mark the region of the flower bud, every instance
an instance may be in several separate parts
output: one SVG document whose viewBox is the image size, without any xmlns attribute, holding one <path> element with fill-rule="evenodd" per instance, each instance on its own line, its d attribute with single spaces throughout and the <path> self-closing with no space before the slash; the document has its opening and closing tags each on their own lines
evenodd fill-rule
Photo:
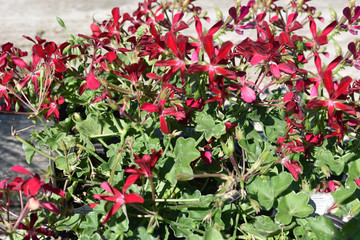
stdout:
<svg viewBox="0 0 360 240">
<path fill-rule="evenodd" d="M 120 109 L 120 108 L 116 101 L 113 100 L 109 98 L 106 98 L 106 99 L 108 106 L 109 106 L 114 110 L 116 111 Z"/>
<path fill-rule="evenodd" d="M 72 115 L 72 119 L 76 122 L 78 122 L 82 121 L 82 118 L 80 114 L 76 112 Z"/>
<path fill-rule="evenodd" d="M 327 165 L 322 165 L 321 167 L 321 171 L 325 174 L 326 178 L 330 177 L 331 173 L 331 171 Z"/>
<path fill-rule="evenodd" d="M 261 207 L 259 203 L 255 200 L 250 198 L 248 198 L 252 207 L 255 211 L 257 213 L 259 213 L 261 209 Z"/>
<path fill-rule="evenodd" d="M 180 173 L 182 174 L 177 174 L 176 177 L 178 181 L 188 181 L 193 179 L 193 175 L 185 173 Z"/>
<path fill-rule="evenodd" d="M 235 134 L 236 140 L 241 141 L 239 140 L 245 139 L 242 129 L 241 130 L 240 126 L 236 126 L 235 130 Z"/>
<path fill-rule="evenodd" d="M 199 19 L 203 18 L 207 15 L 207 11 L 202 11 L 199 15 Z"/>
<path fill-rule="evenodd" d="M 39 200 L 36 199 L 32 197 L 32 199 L 31 197 L 28 201 L 28 208 L 31 210 L 36 210 L 38 209 L 40 205 Z"/>
<path fill-rule="evenodd" d="M 233 137 L 228 137 L 228 138 L 226 142 L 225 144 L 222 140 L 221 142 L 222 148 L 225 154 L 229 156 L 233 154 L 235 148 L 234 145 Z"/>
<path fill-rule="evenodd" d="M 337 18 L 337 14 L 336 11 L 332 8 L 328 9 L 330 10 L 331 19 L 334 20 L 338 19 Z"/>
<path fill-rule="evenodd" d="M 215 9 L 217 18 L 218 20 L 222 20 L 223 16 L 222 11 L 218 8 L 216 7 Z"/>
<path fill-rule="evenodd" d="M 185 0 L 183 4 L 183 9 L 186 11 L 190 0 Z"/>
</svg>

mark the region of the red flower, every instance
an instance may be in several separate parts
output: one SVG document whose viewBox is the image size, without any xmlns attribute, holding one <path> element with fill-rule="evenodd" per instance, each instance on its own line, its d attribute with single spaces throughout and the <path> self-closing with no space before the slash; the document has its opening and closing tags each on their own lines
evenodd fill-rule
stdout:
<svg viewBox="0 0 360 240">
<path fill-rule="evenodd" d="M 32 240 L 36 240 L 40 239 L 36 236 L 39 234 L 50 236 L 52 232 L 47 230 L 47 229 L 40 227 L 42 228 L 34 228 L 35 224 L 38 219 L 37 213 L 35 212 L 30 215 L 30 222 L 28 222 L 28 225 L 23 225 L 25 224 L 21 223 L 18 225 L 18 229 L 26 230 L 27 232 L 23 240 L 30 240 L 30 237 Z"/>
<path fill-rule="evenodd" d="M 178 120 L 184 119 L 186 116 L 184 111 L 182 107 L 176 106 L 169 107 L 164 109 L 165 102 L 168 100 L 164 99 L 160 101 L 158 105 L 155 105 L 147 102 L 143 103 L 140 109 L 145 111 L 152 112 L 156 112 L 160 114 L 159 119 L 160 117 L 160 125 L 161 131 L 165 134 L 171 133 L 168 127 L 168 125 L 165 119 L 165 116 L 172 116 L 176 118 Z"/>
<path fill-rule="evenodd" d="M 302 168 L 297 161 L 291 160 L 292 161 L 283 160 L 282 162 L 292 175 L 296 180 L 297 182 L 299 178 L 299 173 L 301 173 L 302 169 Z"/>
<path fill-rule="evenodd" d="M 123 188 L 122 193 L 120 191 L 113 187 L 107 182 L 103 182 L 100 186 L 105 190 L 113 195 L 112 197 L 111 195 L 97 194 L 93 195 L 93 197 L 97 199 L 102 200 L 113 202 L 115 202 L 115 204 L 114 204 L 106 215 L 105 218 L 102 223 L 104 225 L 118 210 L 123 204 L 130 203 L 143 203 L 144 199 L 139 195 L 135 193 L 126 194 L 126 191 L 129 186 L 135 182 L 133 178 L 128 178 Z"/>
<path fill-rule="evenodd" d="M 137 180 L 141 175 L 146 175 L 144 176 L 148 177 L 152 176 L 152 172 L 154 169 L 156 162 L 158 161 L 162 154 L 162 150 L 157 151 L 153 148 L 152 152 L 151 156 L 150 156 L 146 154 L 141 157 L 137 156 L 139 155 L 134 154 L 135 159 L 135 163 L 139 164 L 140 169 L 139 169 L 135 166 L 134 165 L 127 169 L 126 168 L 124 172 L 131 173 L 131 175 L 136 175 Z"/>
<path fill-rule="evenodd" d="M 163 79 L 164 82 L 167 82 L 171 76 L 175 74 L 178 69 L 180 69 L 181 77 L 182 81 L 184 81 L 185 75 L 185 70 L 186 66 L 185 61 L 185 57 L 186 45 L 188 41 L 188 37 L 186 37 L 182 35 L 180 35 L 176 38 L 175 34 L 172 32 L 168 32 L 165 36 L 165 42 L 168 47 L 174 54 L 177 58 L 177 60 L 172 59 L 170 60 L 160 60 L 155 63 L 155 66 L 172 66 L 164 76 Z"/>
<path fill-rule="evenodd" d="M 140 59 L 138 63 L 134 63 L 130 65 L 124 67 L 127 74 L 115 72 L 116 74 L 129 80 L 134 83 L 136 83 L 139 79 L 143 72 L 146 70 L 147 66 L 144 62 L 143 64 L 143 59 Z"/>
<path fill-rule="evenodd" d="M 229 41 L 224 42 L 218 50 L 214 47 L 213 35 L 206 35 L 204 39 L 204 44 L 205 50 L 210 60 L 210 63 L 203 65 L 197 64 L 193 64 L 188 68 L 188 73 L 203 72 L 208 72 L 209 76 L 209 84 L 210 88 L 214 86 L 215 75 L 218 74 L 225 76 L 231 79 L 236 80 L 236 74 L 232 71 L 225 68 L 221 66 L 219 66 L 221 61 L 225 59 L 228 55 L 233 45 L 233 43 Z"/>
<path fill-rule="evenodd" d="M 49 95 L 48 98 L 48 100 L 51 102 L 47 104 L 44 104 L 40 107 L 43 109 L 48 109 L 48 110 L 45 115 L 45 119 L 47 120 L 53 113 L 55 121 L 58 121 L 60 116 L 59 115 L 59 111 L 58 109 L 59 105 L 63 104 L 65 100 L 62 96 L 55 100 L 51 99 Z"/>
<path fill-rule="evenodd" d="M 35 175 L 23 167 L 19 165 L 18 165 L 11 167 L 11 171 L 17 172 L 18 173 L 32 176 L 33 177 L 23 182 L 21 186 L 21 190 L 23 191 L 25 195 L 32 196 L 32 197 L 36 196 L 40 189 L 42 189 L 45 191 L 49 191 L 58 195 L 62 197 L 62 198 L 66 198 L 64 193 L 61 189 L 57 188 L 53 188 L 51 184 L 49 183 L 45 184 L 40 178 L 39 174 L 36 173 Z"/>
<path fill-rule="evenodd" d="M 90 73 L 89 73 L 86 79 L 86 82 L 81 86 L 80 86 L 79 90 L 79 94 L 82 95 L 84 91 L 88 88 L 91 90 L 94 90 L 100 87 L 101 84 L 97 79 L 94 73 L 92 72 Z"/>
<path fill-rule="evenodd" d="M 318 46 L 323 45 L 328 43 L 327 35 L 334 29 L 337 25 L 338 24 L 336 20 L 331 23 L 322 31 L 320 35 L 317 34 L 317 27 L 315 22 L 313 18 L 311 17 L 309 17 L 310 29 L 311 33 L 312 33 L 315 44 L 320 45 Z M 312 43 L 309 43 L 305 44 L 309 47 L 311 47 L 315 45 Z"/>
<path fill-rule="evenodd" d="M 360 187 L 360 179 L 359 178 L 354 180 L 356 184 Z"/>
</svg>

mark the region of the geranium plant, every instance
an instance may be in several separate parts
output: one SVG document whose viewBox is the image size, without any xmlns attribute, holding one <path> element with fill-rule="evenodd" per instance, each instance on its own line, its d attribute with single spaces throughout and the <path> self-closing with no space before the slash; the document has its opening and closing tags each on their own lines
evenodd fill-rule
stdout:
<svg viewBox="0 0 360 240">
<path fill-rule="evenodd" d="M 37 37 L 25 37 L 34 43 L 29 54 L 10 43 L 2 44 L 0 54 L 0 82 L 1 112 L 27 114 L 31 120 L 43 122 L 44 130 L 35 130 L 28 140 L 14 131 L 13 136 L 24 144 L 27 163 L 31 162 L 36 152 L 52 160 L 50 166 L 40 174 L 30 172 L 21 166 L 13 166 L 12 171 L 29 176 L 1 180 L 0 188 L 1 232 L 13 239 L 39 239 L 48 236 L 65 236 L 82 239 L 173 239 L 177 238 L 198 239 L 347 239 L 357 235 L 359 228 L 360 145 L 359 138 L 359 80 L 350 77 L 348 72 L 359 69 L 359 43 L 355 36 L 342 50 L 335 37 L 346 33 L 357 34 L 360 12 L 354 1 L 349 1 L 342 13 L 332 12 L 332 20 L 320 29 L 318 23 L 324 20 L 308 0 L 292 0 L 281 6 L 276 0 L 236 1 L 226 13 L 218 14 L 217 19 L 210 19 L 194 0 L 170 1 L 144 0 L 133 13 L 122 12 L 118 7 L 113 8 L 110 19 L 91 24 L 92 35 L 70 35 L 68 41 L 60 44 Z M 20 200 L 21 210 L 13 210 L 12 203 L 16 198 Z M 222 40 L 230 34 L 237 34 L 236 42 Z M 64 22 L 58 17 L 59 24 L 66 29 Z M 211 27 L 205 28 L 205 22 L 209 22 Z"/>
</svg>

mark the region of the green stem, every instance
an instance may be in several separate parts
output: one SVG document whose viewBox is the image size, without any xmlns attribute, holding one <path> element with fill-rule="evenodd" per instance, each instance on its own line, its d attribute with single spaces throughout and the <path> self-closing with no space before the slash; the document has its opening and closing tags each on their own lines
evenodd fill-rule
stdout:
<svg viewBox="0 0 360 240">
<path fill-rule="evenodd" d="M 233 235 L 232 238 L 235 239 L 236 239 L 237 227 L 239 220 L 239 216 L 240 218 L 239 213 L 237 213 L 236 216 L 235 222 Z"/>
<path fill-rule="evenodd" d="M 104 139 L 98 138 L 98 140 L 102 145 L 108 149 L 110 149 L 109 145 L 104 142 L 106 141 L 102 140 Z"/>
<path fill-rule="evenodd" d="M 191 229 L 192 231 L 197 232 L 203 235 L 205 234 L 205 231 L 200 230 L 198 229 L 192 228 L 188 225 L 185 225 L 174 222 L 170 220 L 168 220 L 164 218 L 161 219 L 161 220 L 169 224 L 177 226 L 181 228 Z"/>
<path fill-rule="evenodd" d="M 113 178 L 115 171 L 116 167 L 118 163 L 122 152 L 119 152 L 117 156 L 111 172 L 109 182 L 112 183 Z"/>
<path fill-rule="evenodd" d="M 200 143 L 204 138 L 204 132 L 198 139 L 195 144 L 195 146 L 199 145 Z"/>
<path fill-rule="evenodd" d="M 166 202 L 164 203 L 169 202 L 186 202 L 199 201 L 199 199 L 197 198 L 193 199 L 156 199 L 155 202 Z"/>
<path fill-rule="evenodd" d="M 147 140 L 142 127 L 140 125 L 139 129 L 141 134 L 143 138 L 146 149 L 150 155 L 151 152 L 149 148 Z"/>
<path fill-rule="evenodd" d="M 14 135 L 14 136 L 16 139 L 30 148 L 34 151 L 46 157 L 47 158 L 51 159 L 51 160 L 55 161 L 56 158 L 53 157 L 47 154 L 36 148 L 25 140 L 18 136 L 19 135 Z"/>
<path fill-rule="evenodd" d="M 149 179 L 152 192 L 152 196 L 153 204 L 154 212 L 156 213 L 157 211 L 156 210 L 155 195 L 155 191 L 154 187 L 153 180 L 152 176 L 149 176 L 148 179 Z"/>
<path fill-rule="evenodd" d="M 43 116 L 38 116 L 38 118 L 44 127 L 47 132 L 49 130 L 48 127 L 47 127 L 45 122 L 43 118 L 41 117 Z"/>
<path fill-rule="evenodd" d="M 76 144 L 76 147 L 80 148 L 88 152 L 98 160 L 102 163 L 106 163 L 106 161 L 101 158 L 101 157 L 91 150 L 80 144 Z"/>
</svg>

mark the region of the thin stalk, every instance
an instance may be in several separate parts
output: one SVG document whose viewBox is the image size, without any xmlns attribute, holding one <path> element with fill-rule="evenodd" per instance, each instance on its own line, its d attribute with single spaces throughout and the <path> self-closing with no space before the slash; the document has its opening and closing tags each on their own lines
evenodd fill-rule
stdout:
<svg viewBox="0 0 360 240">
<path fill-rule="evenodd" d="M 147 140 L 142 127 L 140 125 L 139 130 L 142 136 L 145 146 L 146 149 L 149 154 L 151 153 L 150 148 L 149 148 Z"/>
<path fill-rule="evenodd" d="M 109 182 L 112 183 L 113 178 L 117 164 L 118 164 L 120 157 L 122 153 L 122 151 L 120 151 L 117 156 L 114 164 L 110 175 Z M 122 149 L 123 151 L 123 149 L 125 145 L 124 145 Z"/>
<path fill-rule="evenodd" d="M 38 116 L 38 118 L 44 127 L 47 132 L 49 130 L 47 126 L 46 125 L 45 121 L 43 120 L 42 116 Z"/>
<path fill-rule="evenodd" d="M 195 232 L 199 233 L 203 235 L 205 234 L 205 231 L 194 228 L 191 228 L 191 226 L 177 223 L 178 222 L 174 222 L 170 220 L 163 218 L 162 217 L 162 221 L 163 221 L 171 225 L 173 225 L 183 228 L 189 229 Z"/>
<path fill-rule="evenodd" d="M 237 213 L 236 216 L 234 230 L 232 238 L 235 239 L 236 239 L 237 227 L 239 220 L 239 216 L 240 218 L 239 213 Z"/>
<path fill-rule="evenodd" d="M 154 211 L 155 213 L 157 212 L 156 207 L 155 196 L 155 192 L 153 180 L 152 176 L 149 176 L 148 178 L 149 180 L 152 192 L 152 196 L 153 204 Z"/>
<path fill-rule="evenodd" d="M 17 229 L 18 226 L 23 219 L 28 213 L 30 210 L 28 207 L 28 201 L 25 207 L 24 211 L 22 211 L 19 217 L 13 227 L 14 232 L 16 228 Z"/>
<path fill-rule="evenodd" d="M 55 158 L 47 154 L 36 148 L 30 144 L 26 141 L 21 138 L 15 133 L 15 134 L 12 135 L 16 138 L 16 139 L 30 148 L 34 151 L 46 157 L 47 158 L 51 159 L 51 160 L 55 161 Z"/>
<path fill-rule="evenodd" d="M 80 144 L 76 144 L 76 147 L 80 148 L 88 152 L 98 160 L 102 163 L 106 163 L 106 161 L 101 158 L 101 157 L 91 150 Z"/>
<path fill-rule="evenodd" d="M 199 145 L 204 138 L 204 132 L 198 139 L 195 144 L 195 146 Z"/>
<path fill-rule="evenodd" d="M 229 157 L 233 166 L 239 177 L 241 177 L 241 173 L 235 158 L 233 154 L 230 154 Z"/>
<path fill-rule="evenodd" d="M 166 202 L 164 203 L 169 202 L 188 202 L 199 201 L 199 199 L 197 198 L 193 198 L 195 199 L 156 199 L 155 202 Z"/>
<path fill-rule="evenodd" d="M 104 139 L 98 138 L 98 140 L 102 145 L 108 149 L 110 149 L 109 145 L 104 142 L 106 141 L 102 140 Z"/>
</svg>

